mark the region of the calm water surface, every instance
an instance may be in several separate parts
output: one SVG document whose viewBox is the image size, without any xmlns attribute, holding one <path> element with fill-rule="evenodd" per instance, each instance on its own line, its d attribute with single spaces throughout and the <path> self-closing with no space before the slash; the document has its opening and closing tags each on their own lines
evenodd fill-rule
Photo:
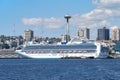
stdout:
<svg viewBox="0 0 120 80">
<path fill-rule="evenodd" d="M 0 80 L 120 80 L 120 59 L 65 59 L 67 60 L 63 59 L 0 59 Z"/>
</svg>

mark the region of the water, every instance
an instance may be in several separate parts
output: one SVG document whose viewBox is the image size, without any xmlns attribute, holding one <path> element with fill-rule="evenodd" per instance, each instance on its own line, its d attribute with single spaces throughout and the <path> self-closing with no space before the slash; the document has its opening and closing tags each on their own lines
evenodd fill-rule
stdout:
<svg viewBox="0 0 120 80">
<path fill-rule="evenodd" d="M 65 59 L 67 60 L 63 59 L 0 59 L 0 80 L 119 80 L 120 78 L 120 60 L 118 59 Z"/>
</svg>

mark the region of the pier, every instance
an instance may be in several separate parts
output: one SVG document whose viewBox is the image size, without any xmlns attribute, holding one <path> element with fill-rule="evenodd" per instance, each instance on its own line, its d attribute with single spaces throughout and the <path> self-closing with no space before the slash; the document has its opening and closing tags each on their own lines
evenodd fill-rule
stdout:
<svg viewBox="0 0 120 80">
<path fill-rule="evenodd" d="M 16 54 L 14 49 L 1 49 L 0 52 L 0 59 L 8 59 L 21 58 L 18 54 Z"/>
</svg>

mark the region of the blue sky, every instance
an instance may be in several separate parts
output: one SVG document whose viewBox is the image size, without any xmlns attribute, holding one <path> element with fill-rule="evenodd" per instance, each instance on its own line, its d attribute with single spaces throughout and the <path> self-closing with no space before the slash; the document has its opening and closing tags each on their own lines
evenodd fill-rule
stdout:
<svg viewBox="0 0 120 80">
<path fill-rule="evenodd" d="M 119 22 L 120 21 L 118 17 L 120 16 L 119 11 L 118 12 L 120 5 L 119 7 L 120 1 L 118 0 L 0 0 L 0 27 L 1 27 L 0 31 L 0 35 L 5 35 L 10 36 L 14 35 L 14 27 L 15 29 L 15 35 L 23 35 L 25 29 L 30 29 L 34 30 L 35 34 L 35 36 L 42 37 L 40 36 L 51 37 L 59 37 L 63 34 L 65 34 L 65 22 L 64 15 L 68 14 L 69 13 L 72 17 L 70 21 L 70 32 L 72 36 L 75 36 L 76 34 L 76 30 L 80 27 L 87 27 L 91 29 L 91 35 L 92 38 L 96 38 L 97 37 L 92 37 L 93 36 L 95 35 L 93 30 L 96 30 L 97 33 L 97 28 L 103 27 L 106 26 L 109 28 L 112 27 L 116 27 L 120 25 L 116 22 Z M 14 26 L 15 24 L 15 28 Z"/>
</svg>

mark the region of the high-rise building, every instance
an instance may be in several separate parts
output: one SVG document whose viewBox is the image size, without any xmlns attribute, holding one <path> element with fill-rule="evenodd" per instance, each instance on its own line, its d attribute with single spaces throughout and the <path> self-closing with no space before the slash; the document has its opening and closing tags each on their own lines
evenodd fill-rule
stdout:
<svg viewBox="0 0 120 80">
<path fill-rule="evenodd" d="M 87 28 L 79 28 L 79 30 L 77 32 L 77 36 L 82 37 L 88 39 L 90 39 L 90 30 Z"/>
<path fill-rule="evenodd" d="M 105 27 L 101 28 L 103 29 L 98 29 L 98 35 L 97 40 L 109 40 L 110 39 L 109 35 L 110 37 L 109 33 L 109 29 L 108 29 Z"/>
<path fill-rule="evenodd" d="M 28 29 L 29 30 L 25 30 L 24 33 L 24 39 L 27 41 L 31 41 L 32 40 L 34 36 L 34 32 L 33 31 Z"/>
<path fill-rule="evenodd" d="M 112 28 L 112 40 L 116 40 L 119 41 L 120 39 L 120 28 L 116 27 Z"/>
</svg>

